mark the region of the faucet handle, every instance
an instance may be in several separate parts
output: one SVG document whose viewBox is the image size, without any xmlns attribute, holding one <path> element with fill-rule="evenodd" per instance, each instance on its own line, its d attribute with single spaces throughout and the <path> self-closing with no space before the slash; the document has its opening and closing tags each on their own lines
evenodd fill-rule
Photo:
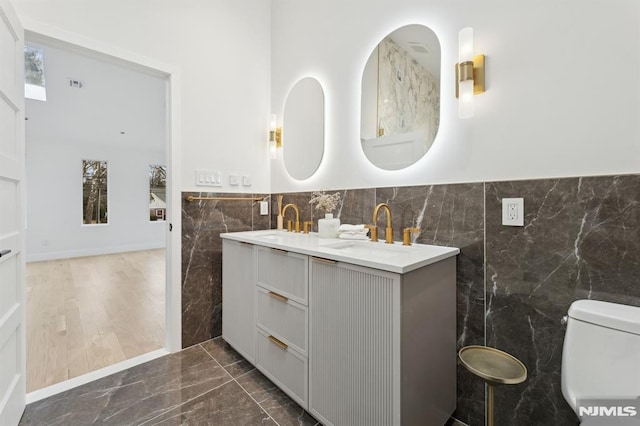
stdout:
<svg viewBox="0 0 640 426">
<path fill-rule="evenodd" d="M 411 234 L 414 233 L 418 233 L 420 232 L 420 228 L 410 227 L 408 228 L 404 228 L 403 231 L 403 245 L 408 246 L 412 245 L 411 244 Z"/>
<path fill-rule="evenodd" d="M 376 225 L 365 225 L 365 227 L 371 231 L 371 242 L 378 242 L 378 229 Z"/>
<path fill-rule="evenodd" d="M 312 228 L 313 226 L 313 222 L 311 221 L 304 221 L 303 224 L 303 232 L 304 234 L 308 234 Z"/>
<path fill-rule="evenodd" d="M 287 223 L 287 232 L 292 232 L 292 222 L 293 224 L 292 220 L 288 220 Z"/>
</svg>

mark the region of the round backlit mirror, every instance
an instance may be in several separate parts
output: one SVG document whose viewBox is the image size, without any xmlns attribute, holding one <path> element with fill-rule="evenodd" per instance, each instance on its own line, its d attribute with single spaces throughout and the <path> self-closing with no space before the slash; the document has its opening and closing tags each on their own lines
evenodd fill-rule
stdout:
<svg viewBox="0 0 640 426">
<path fill-rule="evenodd" d="M 317 169 L 322 159 L 324 150 L 324 95 L 322 87 L 316 79 L 307 77 L 298 81 L 292 88 L 287 97 L 283 114 L 282 137 L 283 159 L 287 172 L 295 179 L 302 180 L 311 177 Z"/>
<path fill-rule="evenodd" d="M 435 33 L 426 26 L 416 24 L 402 27 L 391 33 L 381 41 L 371 54 L 364 69 L 362 81 L 361 136 L 362 149 L 369 160 L 377 167 L 387 170 L 397 170 L 407 167 L 423 157 L 432 145 L 438 130 L 440 118 L 440 79 L 441 57 L 440 44 Z"/>
</svg>

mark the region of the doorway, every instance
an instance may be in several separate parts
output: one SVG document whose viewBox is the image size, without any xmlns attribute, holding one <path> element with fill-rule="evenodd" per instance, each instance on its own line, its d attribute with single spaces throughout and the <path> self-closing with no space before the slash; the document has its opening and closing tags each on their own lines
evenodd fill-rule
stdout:
<svg viewBox="0 0 640 426">
<path fill-rule="evenodd" d="M 56 39 L 56 35 L 26 30 L 27 45 L 43 46 L 51 53 L 45 56 L 45 67 L 54 65 L 56 57 L 65 56 L 64 62 L 73 62 L 78 72 L 67 69 L 51 76 L 47 105 L 26 101 L 27 133 L 27 190 L 27 330 L 35 329 L 28 338 L 27 369 L 28 392 L 27 401 L 31 402 L 164 354 L 180 350 L 179 319 L 179 271 L 174 253 L 179 252 L 179 237 L 170 229 L 180 223 L 180 196 L 172 177 L 177 175 L 177 127 L 175 70 L 122 52 L 115 55 L 102 45 L 99 52 L 84 41 L 78 45 L 66 35 Z M 97 210 L 93 217 L 87 210 L 86 175 L 85 162 L 106 169 L 104 187 L 94 204 Z M 109 111 L 112 101 L 93 98 L 86 104 L 95 109 L 90 112 L 76 100 L 93 97 L 97 92 L 111 96 L 117 91 L 128 93 L 127 103 L 114 118 Z M 166 192 L 163 196 L 151 183 L 151 170 L 165 167 Z M 103 74 L 83 73 L 82 61 L 103 69 Z M 140 122 L 157 122 L 160 114 L 160 131 L 148 131 Z M 48 120 L 49 129 L 44 142 L 36 129 Z M 149 97 L 155 100 L 154 107 L 134 102 Z M 42 372 L 57 363 L 68 371 Z M 53 114 L 45 109 L 63 97 L 66 104 L 55 105 Z M 138 220 L 121 230 L 117 227 L 134 216 Z M 44 179 L 55 185 L 45 192 L 40 184 Z M 85 135 L 88 127 L 93 133 L 95 145 Z M 38 346 L 45 345 L 44 356 L 37 357 Z M 61 140 L 52 141 L 51 134 L 61 132 Z M 47 290 L 36 294 L 34 282 Z M 88 339 L 71 343 L 80 336 Z"/>
</svg>

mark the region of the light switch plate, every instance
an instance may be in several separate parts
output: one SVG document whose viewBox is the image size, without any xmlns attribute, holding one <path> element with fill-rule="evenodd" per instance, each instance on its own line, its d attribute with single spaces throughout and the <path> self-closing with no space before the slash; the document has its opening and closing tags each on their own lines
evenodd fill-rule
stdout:
<svg viewBox="0 0 640 426">
<path fill-rule="evenodd" d="M 502 224 L 506 226 L 524 226 L 524 198 L 502 198 Z"/>
<path fill-rule="evenodd" d="M 196 186 L 215 186 L 217 187 L 222 186 L 221 172 L 219 171 L 204 170 L 198 169 L 200 170 L 196 170 Z"/>
<path fill-rule="evenodd" d="M 245 176 L 242 176 L 242 185 L 245 186 L 251 186 L 252 182 L 251 181 L 251 176 L 247 175 L 243 175 Z"/>
<path fill-rule="evenodd" d="M 229 185 L 234 186 L 238 186 L 240 181 L 240 179 L 238 175 L 229 175 Z"/>
</svg>

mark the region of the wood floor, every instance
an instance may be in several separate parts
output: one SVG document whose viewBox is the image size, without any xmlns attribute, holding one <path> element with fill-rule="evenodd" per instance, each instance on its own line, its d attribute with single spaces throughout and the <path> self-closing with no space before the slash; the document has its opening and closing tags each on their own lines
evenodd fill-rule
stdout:
<svg viewBox="0 0 640 426">
<path fill-rule="evenodd" d="M 165 249 L 28 263 L 26 267 L 27 315 L 27 393 L 142 354 L 164 347 L 165 283 Z"/>
</svg>

